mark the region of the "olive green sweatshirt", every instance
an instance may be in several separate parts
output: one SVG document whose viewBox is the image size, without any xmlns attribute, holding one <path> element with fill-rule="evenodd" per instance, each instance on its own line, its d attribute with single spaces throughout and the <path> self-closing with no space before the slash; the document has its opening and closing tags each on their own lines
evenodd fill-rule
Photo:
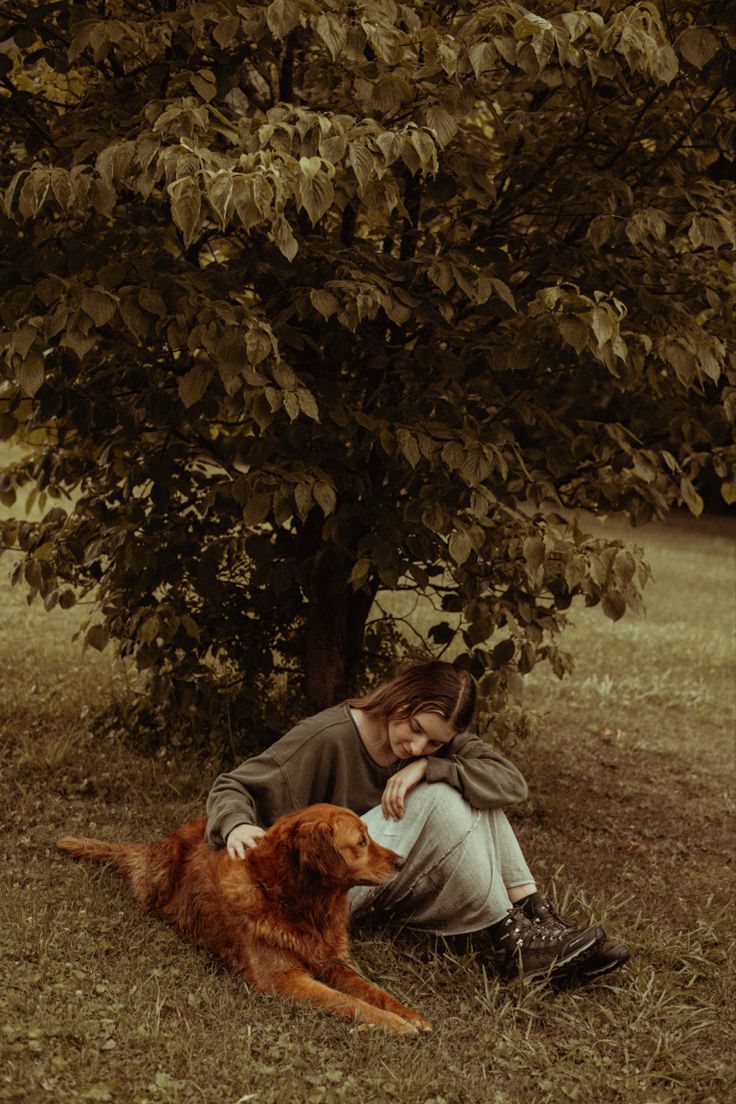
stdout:
<svg viewBox="0 0 736 1104">
<path fill-rule="evenodd" d="M 208 797 L 206 840 L 211 847 L 222 847 L 230 831 L 240 823 L 268 827 L 280 816 L 320 801 L 348 807 L 359 815 L 379 804 L 387 781 L 406 761 L 383 767 L 375 762 L 366 750 L 348 705 L 336 705 L 302 721 L 264 752 L 217 778 Z M 475 735 L 463 732 L 427 759 L 426 783 L 445 782 L 460 792 L 472 807 L 489 810 L 522 801 L 527 795 L 527 786 L 519 770 Z"/>
</svg>

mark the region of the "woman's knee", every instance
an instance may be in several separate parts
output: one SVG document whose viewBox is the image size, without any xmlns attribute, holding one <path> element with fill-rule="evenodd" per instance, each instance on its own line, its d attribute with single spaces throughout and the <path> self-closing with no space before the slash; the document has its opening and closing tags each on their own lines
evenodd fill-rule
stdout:
<svg viewBox="0 0 736 1104">
<path fill-rule="evenodd" d="M 472 809 L 460 793 L 448 784 L 443 782 L 429 783 L 421 783 L 411 790 L 405 799 L 407 815 L 420 816 L 424 819 L 439 818 L 445 826 L 454 823 L 459 827 L 467 827 L 472 819 Z"/>
</svg>

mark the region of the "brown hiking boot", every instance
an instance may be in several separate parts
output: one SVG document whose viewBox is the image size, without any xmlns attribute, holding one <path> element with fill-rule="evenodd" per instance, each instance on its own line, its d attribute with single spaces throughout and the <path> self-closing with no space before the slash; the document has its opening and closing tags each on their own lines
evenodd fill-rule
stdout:
<svg viewBox="0 0 736 1104">
<path fill-rule="evenodd" d="M 624 965 L 631 958 L 628 949 L 623 943 L 614 943 L 604 937 L 603 942 L 572 961 L 567 972 L 580 983 L 608 973 Z M 549 899 L 542 898 L 540 894 L 534 893 L 519 903 L 528 919 L 551 932 L 559 933 L 573 930 L 572 925 L 558 913 Z"/>
<path fill-rule="evenodd" d="M 602 928 L 596 926 L 583 930 L 573 930 L 567 926 L 551 928 L 544 924 L 531 921 L 521 907 L 512 907 L 504 919 L 494 925 L 489 931 L 491 946 L 503 976 L 508 980 L 518 975 L 526 986 L 539 978 L 552 977 L 584 955 L 597 949 L 605 940 L 605 933 Z"/>
</svg>

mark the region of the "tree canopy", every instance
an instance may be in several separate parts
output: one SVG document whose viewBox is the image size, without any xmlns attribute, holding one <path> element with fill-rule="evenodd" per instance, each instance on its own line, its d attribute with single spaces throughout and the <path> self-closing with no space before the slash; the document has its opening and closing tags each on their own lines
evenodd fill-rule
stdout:
<svg viewBox="0 0 736 1104">
<path fill-rule="evenodd" d="M 3 545 L 25 553 L 14 572 L 50 608 L 88 596 L 94 603 L 85 640 L 100 649 L 110 641 L 144 673 L 146 702 L 200 719 L 226 694 L 236 694 L 242 720 L 258 723 L 280 677 L 315 708 L 335 700 L 399 642 L 389 616 L 365 630 L 378 591 L 410 588 L 432 599 L 438 612 L 429 643 L 438 655 L 451 646 L 481 680 L 486 702 L 496 710 L 539 660 L 563 674 L 571 663 L 554 640 L 576 595 L 617 619 L 639 602 L 649 571 L 634 548 L 583 533 L 571 513 L 624 511 L 638 523 L 682 504 L 698 515 L 702 478 L 717 479 L 727 502 L 736 498 L 733 438 L 736 386 L 733 334 L 735 16 L 727 2 L 398 3 L 391 1 L 102 0 L 90 5 L 0 0 L 2 203 L 0 437 L 23 440 L 33 450 L 0 475 L 0 500 L 9 506 L 28 484 L 50 508 L 41 519 L 0 522 Z"/>
</svg>

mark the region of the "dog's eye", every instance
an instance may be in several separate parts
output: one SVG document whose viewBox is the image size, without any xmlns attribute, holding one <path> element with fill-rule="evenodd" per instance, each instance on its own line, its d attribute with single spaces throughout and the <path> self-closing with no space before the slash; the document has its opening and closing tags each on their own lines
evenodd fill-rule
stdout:
<svg viewBox="0 0 736 1104">
<path fill-rule="evenodd" d="M 367 846 L 368 842 L 366 838 L 361 838 L 358 843 L 357 846 L 363 848 Z"/>
</svg>

